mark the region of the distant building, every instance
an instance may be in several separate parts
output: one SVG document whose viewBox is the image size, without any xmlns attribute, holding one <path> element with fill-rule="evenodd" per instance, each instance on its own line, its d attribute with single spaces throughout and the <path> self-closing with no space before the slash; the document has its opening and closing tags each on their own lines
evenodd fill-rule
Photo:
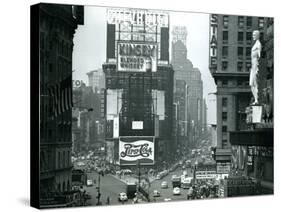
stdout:
<svg viewBox="0 0 281 212">
<path fill-rule="evenodd" d="M 187 34 L 185 27 L 175 27 L 172 33 L 173 37 L 172 48 L 172 60 L 171 62 L 175 71 L 174 76 L 174 93 L 177 88 L 175 87 L 178 80 L 184 80 L 186 84 L 186 96 L 185 101 L 186 109 L 186 115 L 184 119 L 185 127 L 186 131 L 189 132 L 188 138 L 184 140 L 190 140 L 187 142 L 194 142 L 202 133 L 203 109 L 203 84 L 200 71 L 198 68 L 194 68 L 192 62 L 187 59 L 187 48 L 185 43 Z"/>
<path fill-rule="evenodd" d="M 94 70 L 87 73 L 88 77 L 88 85 L 92 88 L 94 92 L 99 92 L 100 90 L 105 88 L 105 77 L 104 73 L 102 69 L 96 69 L 98 70 Z"/>
</svg>

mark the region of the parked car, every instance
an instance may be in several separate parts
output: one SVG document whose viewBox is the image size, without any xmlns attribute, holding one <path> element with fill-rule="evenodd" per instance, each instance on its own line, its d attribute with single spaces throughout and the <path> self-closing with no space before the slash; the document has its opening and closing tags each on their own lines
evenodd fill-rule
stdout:
<svg viewBox="0 0 281 212">
<path fill-rule="evenodd" d="M 164 189 L 168 188 L 168 183 L 165 181 L 164 180 L 161 184 L 161 188 Z"/>
<path fill-rule="evenodd" d="M 121 192 L 120 194 L 119 192 L 118 199 L 120 201 L 127 201 L 128 199 L 127 194 L 125 192 Z"/>
<path fill-rule="evenodd" d="M 89 179 L 88 179 L 86 183 L 87 186 L 93 186 L 93 180 Z"/>
<path fill-rule="evenodd" d="M 180 195 L 181 193 L 180 188 L 179 187 L 175 187 L 173 190 L 173 195 Z"/>
<path fill-rule="evenodd" d="M 153 193 L 153 197 L 160 197 L 160 192 L 156 190 L 154 190 Z"/>
</svg>

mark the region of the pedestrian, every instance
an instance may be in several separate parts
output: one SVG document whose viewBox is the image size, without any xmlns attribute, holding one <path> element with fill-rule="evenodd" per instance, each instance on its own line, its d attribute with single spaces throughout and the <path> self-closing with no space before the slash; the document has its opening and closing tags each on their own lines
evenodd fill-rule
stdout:
<svg viewBox="0 0 281 212">
<path fill-rule="evenodd" d="M 110 197 L 108 195 L 106 203 L 108 205 L 110 205 Z"/>
</svg>

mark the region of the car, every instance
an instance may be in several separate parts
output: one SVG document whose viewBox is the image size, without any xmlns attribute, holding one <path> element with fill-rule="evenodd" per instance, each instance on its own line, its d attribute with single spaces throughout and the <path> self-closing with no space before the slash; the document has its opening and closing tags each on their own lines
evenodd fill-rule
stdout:
<svg viewBox="0 0 281 212">
<path fill-rule="evenodd" d="M 168 183 L 165 181 L 164 180 L 161 184 L 161 188 L 163 189 L 168 188 Z"/>
<path fill-rule="evenodd" d="M 173 195 L 180 195 L 181 193 L 180 188 L 179 187 L 175 187 L 173 190 Z"/>
<path fill-rule="evenodd" d="M 169 198 L 165 198 L 164 201 L 167 201 L 165 202 L 170 201 L 173 199 Z"/>
<path fill-rule="evenodd" d="M 119 192 L 118 199 L 118 200 L 124 202 L 122 201 L 127 201 L 128 199 L 127 194 L 125 192 L 121 192 L 120 194 Z"/>
<path fill-rule="evenodd" d="M 153 197 L 160 197 L 160 192 L 156 190 L 154 190 L 153 193 Z"/>
<path fill-rule="evenodd" d="M 89 179 L 88 179 L 86 183 L 87 186 L 93 186 L 93 180 Z"/>
</svg>

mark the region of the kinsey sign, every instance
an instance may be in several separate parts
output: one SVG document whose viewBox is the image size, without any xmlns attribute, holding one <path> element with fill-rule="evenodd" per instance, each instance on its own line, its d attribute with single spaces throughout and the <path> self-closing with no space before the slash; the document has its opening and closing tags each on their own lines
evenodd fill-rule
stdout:
<svg viewBox="0 0 281 212">
<path fill-rule="evenodd" d="M 120 165 L 137 165 L 138 160 L 143 165 L 153 164 L 154 162 L 154 138 L 152 137 L 120 137 L 119 142 L 119 157 Z"/>
<path fill-rule="evenodd" d="M 145 72 L 150 70 L 154 72 L 156 71 L 157 67 L 157 45 L 155 44 L 133 43 L 119 42 L 118 45 L 118 54 L 117 59 L 118 71 L 132 71 Z"/>
<path fill-rule="evenodd" d="M 158 26 L 163 27 L 168 27 L 169 23 L 168 13 L 157 11 L 143 10 L 137 9 L 108 9 L 107 12 L 107 22 L 110 24 L 120 24 L 125 22 L 129 24 L 138 25 Z"/>
<path fill-rule="evenodd" d="M 218 21 L 218 16 L 216 14 L 212 14 L 210 18 L 210 68 L 216 69 L 217 67 L 217 43 Z"/>
</svg>

